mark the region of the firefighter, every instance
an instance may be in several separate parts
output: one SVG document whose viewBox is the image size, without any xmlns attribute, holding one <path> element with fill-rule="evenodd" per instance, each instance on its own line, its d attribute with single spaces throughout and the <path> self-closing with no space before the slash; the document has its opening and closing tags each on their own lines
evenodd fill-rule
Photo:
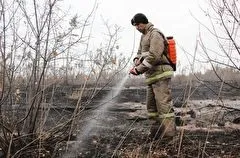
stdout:
<svg viewBox="0 0 240 158">
<path fill-rule="evenodd" d="M 147 97 L 146 101 L 147 105 L 148 117 L 155 120 L 150 130 L 150 137 L 156 139 L 164 137 L 173 137 L 176 133 L 175 117 L 173 108 L 172 107 L 171 88 L 170 86 L 171 78 L 173 75 L 173 69 L 164 53 L 167 50 L 164 41 L 164 36 L 152 23 L 148 21 L 147 17 L 143 13 L 138 13 L 131 19 L 131 23 L 141 34 L 142 32 L 139 48 L 136 56 L 133 60 L 135 66 L 130 70 L 130 74 L 136 75 L 145 74 L 147 87 Z"/>
</svg>

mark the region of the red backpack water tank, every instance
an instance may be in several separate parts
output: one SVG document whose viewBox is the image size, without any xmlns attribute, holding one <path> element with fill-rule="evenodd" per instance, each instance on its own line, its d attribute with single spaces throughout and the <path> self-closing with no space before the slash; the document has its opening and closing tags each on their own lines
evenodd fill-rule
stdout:
<svg viewBox="0 0 240 158">
<path fill-rule="evenodd" d="M 168 47 L 168 57 L 170 61 L 170 63 L 173 67 L 174 71 L 176 71 L 176 64 L 177 60 L 176 49 L 176 44 L 174 38 L 172 36 L 168 36 L 170 37 L 167 37 Z"/>
</svg>

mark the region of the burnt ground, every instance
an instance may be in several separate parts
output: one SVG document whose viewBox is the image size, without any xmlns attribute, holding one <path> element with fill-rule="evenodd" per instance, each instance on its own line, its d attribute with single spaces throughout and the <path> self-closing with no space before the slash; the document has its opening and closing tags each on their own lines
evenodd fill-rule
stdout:
<svg viewBox="0 0 240 158">
<path fill-rule="evenodd" d="M 240 145 L 240 140 L 239 136 L 240 132 L 239 128 L 223 127 L 214 127 L 210 128 L 198 127 L 178 126 L 178 134 L 172 139 L 163 139 L 155 141 L 149 141 L 148 136 L 150 126 L 152 122 L 144 117 L 144 109 L 142 104 L 128 102 L 123 104 L 113 104 L 114 108 L 112 107 L 106 112 L 102 118 L 97 118 L 101 120 L 86 134 L 87 136 L 83 139 L 79 137 L 77 138 L 77 142 L 81 141 L 82 143 L 76 145 L 74 140 L 71 145 L 76 146 L 71 150 L 71 154 L 63 157 L 119 157 L 123 158 L 142 157 L 209 157 L 239 157 Z M 97 119 L 92 117 L 86 120 Z M 79 131 L 79 135 L 84 132 Z"/>
<path fill-rule="evenodd" d="M 240 112 L 234 108 L 239 108 L 239 93 L 232 95 L 226 92 L 224 103 L 227 108 L 220 106 L 220 103 L 214 100 L 214 94 L 208 94 L 209 92 L 203 88 L 199 90 L 193 95 L 192 100 L 186 103 L 178 103 L 183 105 L 175 107 L 176 113 L 180 114 L 180 124 L 178 121 L 177 134 L 173 139 L 165 138 L 151 142 L 148 137 L 150 127 L 153 122 L 146 118 L 145 96 L 145 92 L 144 88 L 137 89 L 133 88 L 129 88 L 122 91 L 120 95 L 110 102 L 104 103 L 102 99 L 105 94 L 109 93 L 109 91 L 98 93 L 102 95 L 84 111 L 78 125 L 78 132 L 75 140 L 68 142 L 68 152 L 60 156 L 63 157 L 81 157 L 85 158 L 92 157 L 110 157 L 131 158 L 148 157 L 152 158 L 173 157 L 208 157 L 217 158 L 219 157 L 234 158 L 240 157 L 240 127 L 239 122 L 235 121 L 240 117 Z M 175 103 L 182 100 L 182 89 L 176 90 L 174 92 Z M 198 96 L 203 100 L 197 100 Z M 209 96 L 206 100 L 204 95 Z M 229 114 L 227 118 L 225 114 Z"/>
<path fill-rule="evenodd" d="M 187 101 L 189 89 L 184 85 L 174 85 L 173 92 L 174 109 L 177 116 L 177 135 L 171 139 L 161 139 L 154 141 L 150 141 L 148 136 L 151 125 L 153 121 L 146 119 L 146 113 L 145 98 L 146 92 L 145 87 L 125 87 L 120 94 L 110 100 L 106 100 L 106 96 L 113 94 L 112 88 L 101 89 L 89 104 L 88 100 L 89 94 L 93 90 L 90 88 L 86 89 L 83 97 L 81 105 L 85 107 L 81 114 L 76 127 L 77 130 L 70 141 L 66 142 L 59 151 L 59 155 L 54 157 L 71 158 L 108 158 L 112 157 L 127 158 L 151 158 L 174 157 L 188 158 L 193 157 L 232 158 L 236 158 L 240 157 L 240 91 L 229 87 L 223 87 L 221 94 L 221 100 L 217 100 L 218 90 L 221 85 L 213 83 L 211 85 L 205 86 L 197 85 L 191 89 L 193 92 Z M 63 122 L 70 117 L 74 109 L 81 90 L 78 86 L 72 86 L 66 87 L 60 86 L 56 91 L 56 95 L 54 99 L 54 105 L 51 109 L 47 123 L 49 127 L 53 127 L 58 123 Z M 20 107 L 14 110 L 19 113 Z"/>
</svg>

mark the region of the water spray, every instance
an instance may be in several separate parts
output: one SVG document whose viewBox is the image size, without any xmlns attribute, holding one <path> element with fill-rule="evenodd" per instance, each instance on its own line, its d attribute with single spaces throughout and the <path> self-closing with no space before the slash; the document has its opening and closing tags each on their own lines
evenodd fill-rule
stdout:
<svg viewBox="0 0 240 158">
<path fill-rule="evenodd" d="M 89 133 L 91 133 L 92 129 L 96 127 L 98 125 L 104 124 L 105 114 L 108 109 L 113 103 L 114 99 L 119 95 L 123 88 L 128 78 L 130 78 L 130 74 L 127 75 L 125 75 L 112 89 L 107 95 L 100 103 L 99 105 L 95 105 L 100 108 L 98 108 L 93 111 L 90 115 L 93 116 L 95 116 L 84 123 L 86 124 L 82 127 L 80 128 L 82 129 L 80 135 L 77 135 L 77 140 L 72 147 L 68 153 L 71 153 L 69 154 L 64 154 L 63 157 L 69 157 L 74 156 L 73 154 L 82 149 L 84 144 L 86 144 L 85 141 L 88 141 L 89 135 L 90 137 Z"/>
</svg>

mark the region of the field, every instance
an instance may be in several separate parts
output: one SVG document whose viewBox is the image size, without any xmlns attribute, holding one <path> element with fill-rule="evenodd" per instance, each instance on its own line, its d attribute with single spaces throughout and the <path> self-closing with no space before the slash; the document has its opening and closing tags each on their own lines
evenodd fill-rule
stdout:
<svg viewBox="0 0 240 158">
<path fill-rule="evenodd" d="M 220 157 L 234 158 L 240 156 L 239 152 L 240 148 L 240 121 L 239 94 L 237 91 L 233 91 L 228 87 L 224 87 L 223 96 L 220 100 L 217 100 L 215 95 L 204 86 L 196 88 L 194 93 L 189 99 L 184 101 L 183 87 L 174 85 L 173 88 L 174 108 L 177 115 L 177 135 L 171 140 L 164 138 L 160 140 L 150 141 L 148 137 L 150 127 L 153 122 L 146 118 L 145 93 L 145 87 L 129 87 L 122 89 L 119 95 L 113 99 L 106 101 L 105 95 L 113 93 L 113 89 L 102 90 L 95 99 L 84 112 L 79 122 L 78 131 L 74 140 L 68 142 L 68 154 L 62 154 L 63 157 L 119 157 L 123 158 L 142 157 L 149 157 L 153 158 L 164 157 L 211 157 L 215 158 Z"/>
</svg>

